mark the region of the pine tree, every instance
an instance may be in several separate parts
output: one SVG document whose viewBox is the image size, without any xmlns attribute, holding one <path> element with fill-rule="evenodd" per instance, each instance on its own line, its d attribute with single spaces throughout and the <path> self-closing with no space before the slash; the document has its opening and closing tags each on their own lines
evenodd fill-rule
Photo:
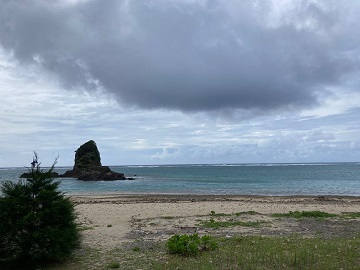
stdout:
<svg viewBox="0 0 360 270">
<path fill-rule="evenodd" d="M 16 183 L 10 181 L 6 181 L 1 184 L 2 197 L 0 197 L 0 268 L 5 267 L 14 266 L 18 269 L 20 265 L 24 268 L 28 269 L 46 261 L 60 260 L 71 254 L 72 251 L 78 246 L 80 235 L 77 225 L 75 221 L 76 217 L 73 203 L 58 189 L 60 182 L 53 179 L 52 174 L 57 160 L 47 172 L 41 169 L 37 154 L 35 152 L 31 168 L 29 170 L 29 177 L 25 180 L 20 180 Z"/>
</svg>

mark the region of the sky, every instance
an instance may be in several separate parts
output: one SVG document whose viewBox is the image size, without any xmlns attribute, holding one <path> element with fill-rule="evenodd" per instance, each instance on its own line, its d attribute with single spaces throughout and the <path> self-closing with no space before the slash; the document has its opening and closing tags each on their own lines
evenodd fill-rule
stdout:
<svg viewBox="0 0 360 270">
<path fill-rule="evenodd" d="M 360 36 L 357 31 L 360 27 L 360 2 L 356 0 L 167 0 L 0 0 L 0 167 L 29 166 L 34 152 L 38 154 L 43 165 L 48 166 L 58 157 L 57 166 L 73 166 L 75 149 L 89 140 L 95 140 L 99 149 L 103 165 L 230 163 L 321 162 L 360 162 Z"/>
</svg>

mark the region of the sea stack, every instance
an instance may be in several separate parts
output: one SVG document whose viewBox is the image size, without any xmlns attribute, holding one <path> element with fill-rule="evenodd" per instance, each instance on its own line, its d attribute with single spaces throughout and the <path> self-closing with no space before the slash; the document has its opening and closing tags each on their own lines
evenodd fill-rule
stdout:
<svg viewBox="0 0 360 270">
<path fill-rule="evenodd" d="M 63 175 L 59 175 L 59 177 L 68 177 L 77 178 L 78 180 L 91 181 L 106 180 L 104 181 L 121 180 L 126 180 L 125 174 L 115 172 L 111 170 L 108 166 L 102 166 L 101 162 L 100 153 L 98 149 L 96 144 L 92 139 L 79 147 L 75 152 L 75 161 L 73 169 L 65 172 Z"/>
</svg>

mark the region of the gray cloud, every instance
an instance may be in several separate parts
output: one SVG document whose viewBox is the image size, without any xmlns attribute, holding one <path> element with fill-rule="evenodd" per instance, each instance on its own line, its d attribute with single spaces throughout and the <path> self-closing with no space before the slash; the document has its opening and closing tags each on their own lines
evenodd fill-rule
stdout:
<svg viewBox="0 0 360 270">
<path fill-rule="evenodd" d="M 359 27 L 357 15 L 360 8 L 356 2 L 328 1 L 296 1 L 286 6 L 274 6 L 277 1 L 260 1 L 256 4 L 252 1 L 164 1 L 160 0 L 144 1 L 133 1 L 97 0 L 69 3 L 62 1 L 10 1 L 2 0 L 0 10 L 0 44 L 22 63 L 36 66 L 55 75 L 66 88 L 105 89 L 123 102 L 143 108 L 161 108 L 185 111 L 223 111 L 235 109 L 264 112 L 282 109 L 303 108 L 316 105 L 329 87 L 356 82 L 355 77 L 359 75 L 359 36 L 352 32 Z"/>
</svg>

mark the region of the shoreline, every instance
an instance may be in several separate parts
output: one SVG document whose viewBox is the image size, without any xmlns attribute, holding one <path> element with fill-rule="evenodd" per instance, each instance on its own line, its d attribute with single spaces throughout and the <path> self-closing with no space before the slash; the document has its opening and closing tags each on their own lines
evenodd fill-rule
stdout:
<svg viewBox="0 0 360 270">
<path fill-rule="evenodd" d="M 337 214 L 360 212 L 360 196 L 280 196 L 234 195 L 194 195 L 132 194 L 98 194 L 96 195 L 85 195 L 69 196 L 74 203 L 79 222 L 83 228 L 89 228 L 83 231 L 83 247 L 101 248 L 106 250 L 122 247 L 124 243 L 130 242 L 136 238 L 154 241 L 166 240 L 172 233 L 188 233 L 201 232 L 196 224 L 196 220 L 203 217 L 209 217 L 211 212 L 230 215 L 236 213 L 254 211 L 258 215 L 251 217 L 243 217 L 248 219 L 253 218 L 267 220 L 272 213 L 287 213 L 291 211 L 320 211 Z M 267 228 L 262 228 L 263 231 L 255 231 L 260 229 L 238 228 L 236 234 L 240 235 L 253 233 L 266 234 Z M 272 229 L 275 233 L 292 232 L 297 232 L 297 227 L 283 228 L 277 223 Z"/>
<path fill-rule="evenodd" d="M 262 201 L 266 202 L 273 201 L 282 202 L 297 201 L 308 202 L 315 201 L 319 202 L 324 201 L 333 201 L 349 203 L 357 202 L 360 203 L 360 196 L 342 195 L 212 195 L 204 194 L 206 195 L 190 194 L 150 194 L 136 193 L 132 194 L 122 193 L 111 193 L 107 194 L 99 193 L 98 194 L 92 193 L 91 194 L 87 194 L 65 195 L 76 203 L 130 203 L 162 202 L 169 203 L 173 202 L 190 201 L 194 202 L 201 201 Z"/>
</svg>

